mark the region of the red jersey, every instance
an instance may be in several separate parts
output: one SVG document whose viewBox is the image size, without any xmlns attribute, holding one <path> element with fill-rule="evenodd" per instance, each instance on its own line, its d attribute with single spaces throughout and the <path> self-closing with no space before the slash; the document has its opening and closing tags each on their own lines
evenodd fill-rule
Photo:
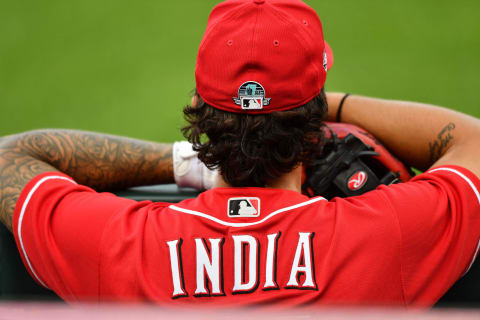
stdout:
<svg viewBox="0 0 480 320">
<path fill-rule="evenodd" d="M 358 304 L 430 306 L 435 303 L 472 264 L 477 253 L 480 235 L 480 182 L 470 171 L 457 167 L 439 167 L 413 178 L 410 182 L 380 188 L 361 196 L 327 201 L 320 197 L 310 199 L 293 191 L 259 188 L 215 188 L 178 204 L 141 202 L 120 198 L 108 193 L 98 193 L 87 187 L 77 184 L 68 176 L 58 173 L 49 173 L 36 176 L 24 189 L 17 203 L 14 218 L 14 233 L 22 258 L 30 273 L 38 282 L 67 300 L 124 301 L 148 301 L 181 305 L 187 304 L 240 305 L 278 304 L 285 306 L 312 304 L 334 305 L 343 304 Z"/>
</svg>

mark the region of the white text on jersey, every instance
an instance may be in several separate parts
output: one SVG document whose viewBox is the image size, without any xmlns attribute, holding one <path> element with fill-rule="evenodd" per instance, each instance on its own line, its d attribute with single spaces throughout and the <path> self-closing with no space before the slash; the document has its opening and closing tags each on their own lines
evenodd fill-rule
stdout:
<svg viewBox="0 0 480 320">
<path fill-rule="evenodd" d="M 266 235 L 266 254 L 260 254 L 260 240 L 251 235 L 234 235 L 226 239 L 233 244 L 233 255 L 229 255 L 234 261 L 228 261 L 233 267 L 233 286 L 227 289 L 230 294 L 250 293 L 256 291 L 260 285 L 263 291 L 280 289 L 277 279 L 277 250 L 281 232 Z M 195 252 L 188 254 L 195 254 L 195 285 L 188 283 L 188 287 L 194 287 L 193 297 L 208 296 L 225 296 L 224 279 L 224 250 L 225 238 L 194 238 Z M 316 290 L 317 286 L 315 281 L 313 239 L 314 233 L 299 232 L 295 253 L 290 253 L 293 257 L 290 270 L 282 270 L 283 273 L 289 271 L 288 281 L 281 286 L 288 289 L 307 289 Z M 178 239 L 166 242 L 169 250 L 172 285 L 172 298 L 189 297 L 185 283 L 181 249 L 184 239 Z M 264 273 L 259 271 L 262 266 Z"/>
</svg>

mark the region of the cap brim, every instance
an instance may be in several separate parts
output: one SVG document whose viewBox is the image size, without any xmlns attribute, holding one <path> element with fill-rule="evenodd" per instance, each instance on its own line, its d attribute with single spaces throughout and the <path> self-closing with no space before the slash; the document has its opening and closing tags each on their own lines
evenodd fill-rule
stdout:
<svg viewBox="0 0 480 320">
<path fill-rule="evenodd" d="M 328 43 L 326 41 L 324 42 L 325 46 L 325 51 L 327 55 L 327 70 L 330 70 L 333 65 L 334 61 L 333 51 L 332 50 Z"/>
</svg>

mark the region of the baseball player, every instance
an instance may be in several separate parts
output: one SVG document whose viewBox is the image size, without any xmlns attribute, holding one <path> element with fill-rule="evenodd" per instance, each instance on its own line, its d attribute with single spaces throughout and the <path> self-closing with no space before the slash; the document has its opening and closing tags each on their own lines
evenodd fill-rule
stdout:
<svg viewBox="0 0 480 320">
<path fill-rule="evenodd" d="M 192 304 L 237 306 L 274 304 L 284 306 L 313 305 L 366 305 L 431 306 L 471 265 L 477 254 L 480 235 L 480 168 L 479 157 L 480 121 L 472 117 L 435 106 L 325 93 L 323 88 L 333 57 L 324 40 L 320 20 L 312 9 L 298 0 L 230 0 L 217 5 L 212 11 L 198 54 L 196 69 L 196 92 L 191 105 L 184 109 L 187 124 L 183 131 L 205 167 L 219 169 L 212 189 L 177 204 L 138 202 L 98 191 L 175 181 L 173 176 L 203 184 L 204 167 L 193 161 L 183 161 L 187 148 L 87 132 L 56 130 L 34 131 L 2 138 L 0 142 L 0 210 L 2 222 L 13 232 L 24 263 L 33 278 L 68 301 L 144 301 L 180 305 Z M 309 198 L 301 193 L 302 167 L 314 153 L 320 152 L 325 140 L 324 120 L 348 122 L 365 128 L 408 164 L 427 171 L 405 183 L 383 186 L 357 197 L 326 199 L 320 196 Z"/>
</svg>

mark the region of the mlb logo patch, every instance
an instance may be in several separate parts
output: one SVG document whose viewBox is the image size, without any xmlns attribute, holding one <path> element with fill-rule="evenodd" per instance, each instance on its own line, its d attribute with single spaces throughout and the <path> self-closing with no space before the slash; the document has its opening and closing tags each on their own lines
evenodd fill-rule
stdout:
<svg viewBox="0 0 480 320">
<path fill-rule="evenodd" d="M 241 99 L 241 103 L 242 109 L 250 110 L 254 110 L 263 109 L 263 97 L 251 97 L 245 98 L 247 97 L 242 97 Z"/>
<path fill-rule="evenodd" d="M 238 217 L 238 218 L 247 217 L 258 217 L 260 214 L 260 199 L 256 197 L 239 197 L 235 198 L 230 198 L 228 201 L 228 216 L 233 218 Z"/>
</svg>

